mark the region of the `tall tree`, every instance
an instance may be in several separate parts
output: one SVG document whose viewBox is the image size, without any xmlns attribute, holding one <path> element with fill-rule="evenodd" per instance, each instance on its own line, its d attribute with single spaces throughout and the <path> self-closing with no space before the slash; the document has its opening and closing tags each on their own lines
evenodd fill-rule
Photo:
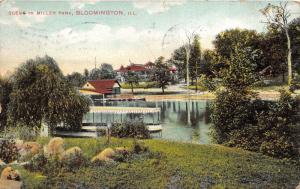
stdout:
<svg viewBox="0 0 300 189">
<path fill-rule="evenodd" d="M 107 63 L 102 63 L 100 67 L 100 78 L 103 79 L 114 79 L 115 77 L 115 75 L 112 65 Z"/>
<path fill-rule="evenodd" d="M 169 82 L 172 80 L 170 72 L 169 67 L 164 61 L 164 57 L 160 56 L 155 62 L 155 65 L 153 75 L 153 80 L 158 82 L 159 87 L 162 88 L 162 92 L 164 93 L 164 91 L 167 85 L 169 85 Z"/>
<path fill-rule="evenodd" d="M 201 53 L 200 40 L 198 35 L 195 35 L 193 41 L 192 45 L 190 58 L 190 62 L 189 66 L 190 72 L 189 72 L 191 76 L 192 82 L 193 83 L 194 79 L 196 82 L 196 92 L 197 90 L 197 78 L 198 78 L 200 73 L 201 57 Z"/>
<path fill-rule="evenodd" d="M 300 17 L 298 17 L 294 19 L 289 23 L 289 33 L 291 37 L 292 45 L 291 43 L 292 52 L 293 68 L 295 72 L 297 72 L 298 75 L 300 75 Z"/>
<path fill-rule="evenodd" d="M 11 99 L 9 105 L 9 116 L 12 124 L 15 125 L 19 123 L 25 124 L 32 127 L 41 127 L 43 122 L 47 123 L 51 132 L 59 124 L 63 123 L 65 127 L 76 129 L 80 129 L 82 118 L 84 113 L 88 112 L 89 108 L 89 101 L 78 93 L 66 80 L 54 59 L 46 55 L 45 57 L 33 59 L 28 60 L 17 69 L 13 76 L 13 90 L 10 96 Z"/>
<path fill-rule="evenodd" d="M 89 76 L 89 80 L 100 80 L 101 78 L 101 70 L 97 68 L 94 68 L 90 71 Z"/>
<path fill-rule="evenodd" d="M 177 49 L 176 48 L 172 54 L 171 59 L 170 58 L 169 62 L 175 65 L 177 69 L 178 78 L 181 79 L 186 79 L 186 53 L 185 48 L 186 47 L 182 46 Z"/>
<path fill-rule="evenodd" d="M 133 87 L 134 89 L 134 85 L 138 85 L 139 83 L 139 78 L 138 74 L 132 71 L 128 71 L 125 75 L 125 82 L 129 84 L 131 87 L 132 95 L 134 92 Z"/>
<path fill-rule="evenodd" d="M 81 87 L 86 81 L 86 80 L 85 76 L 84 76 L 78 72 L 73 72 L 72 74 L 68 74 L 66 77 L 67 80 L 72 86 L 77 87 Z"/>
<path fill-rule="evenodd" d="M 7 119 L 8 105 L 10 101 L 10 97 L 9 97 L 12 91 L 12 83 L 9 78 L 4 78 L 0 76 L 0 131 L 6 127 L 7 125 Z"/>
<path fill-rule="evenodd" d="M 291 84 L 293 78 L 292 71 L 292 55 L 291 42 L 291 38 L 289 32 L 289 22 L 288 20 L 291 15 L 288 9 L 287 8 L 287 2 L 285 3 L 281 3 L 277 5 L 268 4 L 265 8 L 261 10 L 261 12 L 266 18 L 266 23 L 271 27 L 279 28 L 285 32 L 287 45 L 287 56 L 288 74 L 288 85 L 292 85 Z"/>
</svg>

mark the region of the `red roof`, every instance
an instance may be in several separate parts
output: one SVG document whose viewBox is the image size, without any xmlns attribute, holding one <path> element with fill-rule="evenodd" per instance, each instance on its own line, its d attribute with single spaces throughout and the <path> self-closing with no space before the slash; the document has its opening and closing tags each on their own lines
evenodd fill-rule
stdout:
<svg viewBox="0 0 300 189">
<path fill-rule="evenodd" d="M 99 93 L 104 94 L 111 94 L 113 89 L 113 87 L 115 84 L 116 82 L 119 86 L 119 84 L 117 80 L 110 79 L 112 80 L 95 80 L 87 81 L 88 83 L 92 85 L 95 89 L 83 89 L 86 90 Z"/>
<path fill-rule="evenodd" d="M 126 69 L 129 71 L 145 71 L 146 70 L 145 66 L 141 65 L 130 65 L 129 67 L 128 65 Z"/>
<path fill-rule="evenodd" d="M 121 72 L 136 71 L 146 71 L 147 69 L 147 64 L 144 65 L 140 64 L 131 64 L 133 65 L 128 65 L 130 66 L 124 67 L 123 65 L 117 70 L 115 71 Z"/>
</svg>

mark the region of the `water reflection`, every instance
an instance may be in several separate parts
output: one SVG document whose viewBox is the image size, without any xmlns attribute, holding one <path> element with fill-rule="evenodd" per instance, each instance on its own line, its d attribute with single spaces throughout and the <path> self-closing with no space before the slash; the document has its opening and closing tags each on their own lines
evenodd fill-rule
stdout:
<svg viewBox="0 0 300 189">
<path fill-rule="evenodd" d="M 157 101 L 153 102 L 139 101 L 129 101 L 124 102 L 98 102 L 94 105 L 101 106 L 113 106 L 136 107 L 157 107 L 161 108 L 160 120 L 163 127 L 162 138 L 167 139 L 181 141 L 199 143 L 205 144 L 210 143 L 209 128 L 211 123 L 210 118 L 209 105 L 209 101 Z M 153 115 L 149 114 L 151 115 L 145 116 L 145 122 L 153 120 Z"/>
</svg>

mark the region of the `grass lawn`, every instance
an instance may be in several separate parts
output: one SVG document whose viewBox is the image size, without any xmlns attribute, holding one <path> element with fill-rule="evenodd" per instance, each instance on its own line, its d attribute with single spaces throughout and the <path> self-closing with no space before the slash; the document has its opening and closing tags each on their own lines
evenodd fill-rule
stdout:
<svg viewBox="0 0 300 189">
<path fill-rule="evenodd" d="M 150 158 L 135 158 L 129 161 L 100 166 L 88 166 L 75 172 L 59 173 L 51 178 L 47 178 L 38 173 L 31 173 L 23 169 L 21 171 L 25 185 L 29 188 L 295 188 L 298 184 L 300 180 L 300 166 L 295 165 L 286 160 L 280 160 L 272 158 L 255 153 L 233 148 L 229 148 L 217 145 L 203 145 L 172 142 L 152 139 L 143 141 L 153 152 L 160 152 L 161 156 Z M 113 138 L 111 145 L 107 145 L 104 138 L 94 139 L 78 139 L 66 138 L 66 147 L 78 146 L 83 149 L 85 157 L 90 158 L 106 147 L 132 146 L 134 140 L 130 139 L 119 139 Z M 49 138 L 41 138 L 37 141 L 45 145 L 48 142 Z"/>
</svg>

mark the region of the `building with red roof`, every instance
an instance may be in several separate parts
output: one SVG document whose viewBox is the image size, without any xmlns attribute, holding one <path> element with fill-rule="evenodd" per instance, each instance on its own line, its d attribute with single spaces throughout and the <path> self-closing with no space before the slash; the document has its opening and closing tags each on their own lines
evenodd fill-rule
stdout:
<svg viewBox="0 0 300 189">
<path fill-rule="evenodd" d="M 118 81 L 113 79 L 108 79 L 110 80 L 95 80 L 87 81 L 80 90 L 81 93 L 87 95 L 96 96 L 94 95 L 99 96 L 99 95 L 104 96 L 120 94 L 121 92 L 120 85 Z"/>
<path fill-rule="evenodd" d="M 148 61 L 147 63 L 143 64 L 135 64 L 131 63 L 129 66 L 125 67 L 122 64 L 119 69 L 115 70 L 115 71 L 117 75 L 117 80 L 121 82 L 125 82 L 125 77 L 124 77 L 129 71 L 134 72 L 139 76 L 140 81 L 150 81 L 151 79 L 151 73 L 155 65 L 153 62 Z M 175 67 L 170 67 L 169 71 L 173 74 L 174 78 L 176 75 L 176 71 L 177 71 Z"/>
</svg>

